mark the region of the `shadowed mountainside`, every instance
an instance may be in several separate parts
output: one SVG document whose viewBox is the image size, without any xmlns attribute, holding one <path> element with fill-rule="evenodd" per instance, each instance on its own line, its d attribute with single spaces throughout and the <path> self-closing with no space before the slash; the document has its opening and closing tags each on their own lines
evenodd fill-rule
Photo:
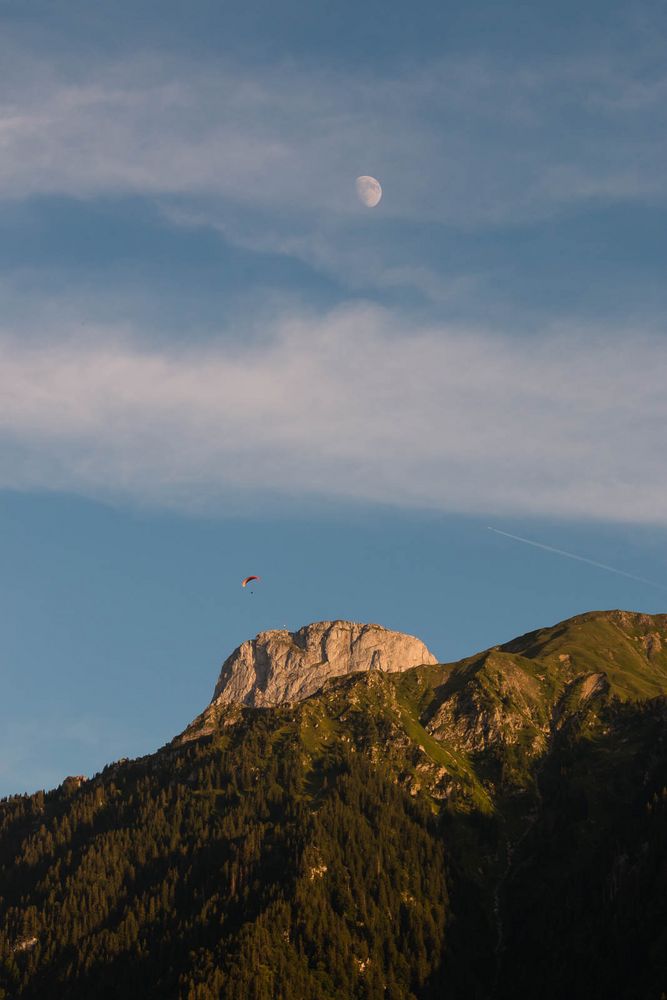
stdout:
<svg viewBox="0 0 667 1000">
<path fill-rule="evenodd" d="M 171 745 L 143 759 L 111 765 L 91 780 L 70 779 L 53 792 L 7 799 L 0 806 L 0 987 L 7 997 L 181 997 L 185 1000 L 302 998 L 307 1000 L 558 997 L 658 999 L 667 991 L 667 701 L 667 617 L 615 611 L 585 614 L 450 665 L 429 663 L 389 673 L 376 669 L 325 679 L 316 694 L 270 708 L 215 702 Z"/>
</svg>

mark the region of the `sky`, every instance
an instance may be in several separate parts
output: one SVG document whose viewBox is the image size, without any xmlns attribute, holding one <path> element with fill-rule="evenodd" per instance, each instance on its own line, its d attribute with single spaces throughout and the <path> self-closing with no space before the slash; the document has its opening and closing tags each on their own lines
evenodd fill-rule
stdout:
<svg viewBox="0 0 667 1000">
<path fill-rule="evenodd" d="M 0 796 L 54 786 L 68 774 L 92 774 L 112 760 L 151 752 L 180 732 L 210 699 L 222 659 L 260 630 L 335 618 L 374 621 L 418 635 L 446 662 L 580 612 L 613 606 L 659 613 L 667 604 L 667 280 L 667 11 L 662 3 L 510 3 L 269 2 L 0 0 L 0 602 Z M 379 178 L 385 194 L 376 209 L 359 205 L 354 180 L 363 173 Z M 251 572 L 263 577 L 252 595 L 238 585 Z"/>
</svg>

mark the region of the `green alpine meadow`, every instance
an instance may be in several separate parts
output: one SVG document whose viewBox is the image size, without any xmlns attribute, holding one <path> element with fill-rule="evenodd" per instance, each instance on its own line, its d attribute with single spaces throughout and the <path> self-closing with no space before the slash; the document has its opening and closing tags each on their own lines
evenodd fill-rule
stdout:
<svg viewBox="0 0 667 1000">
<path fill-rule="evenodd" d="M 179 736 L 151 756 L 111 764 L 94 778 L 70 777 L 56 790 L 6 798 L 0 804 L 0 996 L 5 1000 L 107 1000 L 138 997 L 189 1000 L 375 1000 L 617 998 L 660 1000 L 667 990 L 667 617 L 609 610 L 584 614 L 451 664 L 429 663 L 399 670 L 368 669 L 329 678 L 306 698 L 266 707 L 215 701 Z"/>
</svg>

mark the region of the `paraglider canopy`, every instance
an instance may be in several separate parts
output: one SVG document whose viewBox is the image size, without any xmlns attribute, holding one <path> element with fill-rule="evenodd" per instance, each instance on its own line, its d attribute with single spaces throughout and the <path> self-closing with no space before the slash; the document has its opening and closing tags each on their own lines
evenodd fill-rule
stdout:
<svg viewBox="0 0 667 1000">
<path fill-rule="evenodd" d="M 245 588 L 249 582 L 257 580 L 260 580 L 260 577 L 255 575 L 251 575 L 242 580 L 242 585 L 241 583 L 242 588 Z"/>
</svg>

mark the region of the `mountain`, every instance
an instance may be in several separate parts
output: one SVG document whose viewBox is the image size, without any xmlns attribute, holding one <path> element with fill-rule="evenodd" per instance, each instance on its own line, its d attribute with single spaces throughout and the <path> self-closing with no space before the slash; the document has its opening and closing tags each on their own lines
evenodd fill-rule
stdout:
<svg viewBox="0 0 667 1000">
<path fill-rule="evenodd" d="M 236 998 L 309 1000 L 562 997 L 660 999 L 667 984 L 667 617 L 613 611 L 588 613 L 452 664 L 407 664 L 383 654 L 403 640 L 377 627 L 324 622 L 295 633 L 265 633 L 226 660 L 211 706 L 172 743 L 146 758 L 112 764 L 92 779 L 70 778 L 54 791 L 0 802 L 0 986 L 6 998 Z M 279 673 L 292 670 L 290 659 L 318 689 L 311 695 Z M 338 634 L 335 657 L 314 637 Z M 277 703 L 268 708 L 249 703 L 271 690 Z M 367 666 L 353 637 L 365 634 Z M 332 677 L 331 662 L 354 667 Z M 239 701 L 224 697 L 238 681 Z"/>
</svg>

